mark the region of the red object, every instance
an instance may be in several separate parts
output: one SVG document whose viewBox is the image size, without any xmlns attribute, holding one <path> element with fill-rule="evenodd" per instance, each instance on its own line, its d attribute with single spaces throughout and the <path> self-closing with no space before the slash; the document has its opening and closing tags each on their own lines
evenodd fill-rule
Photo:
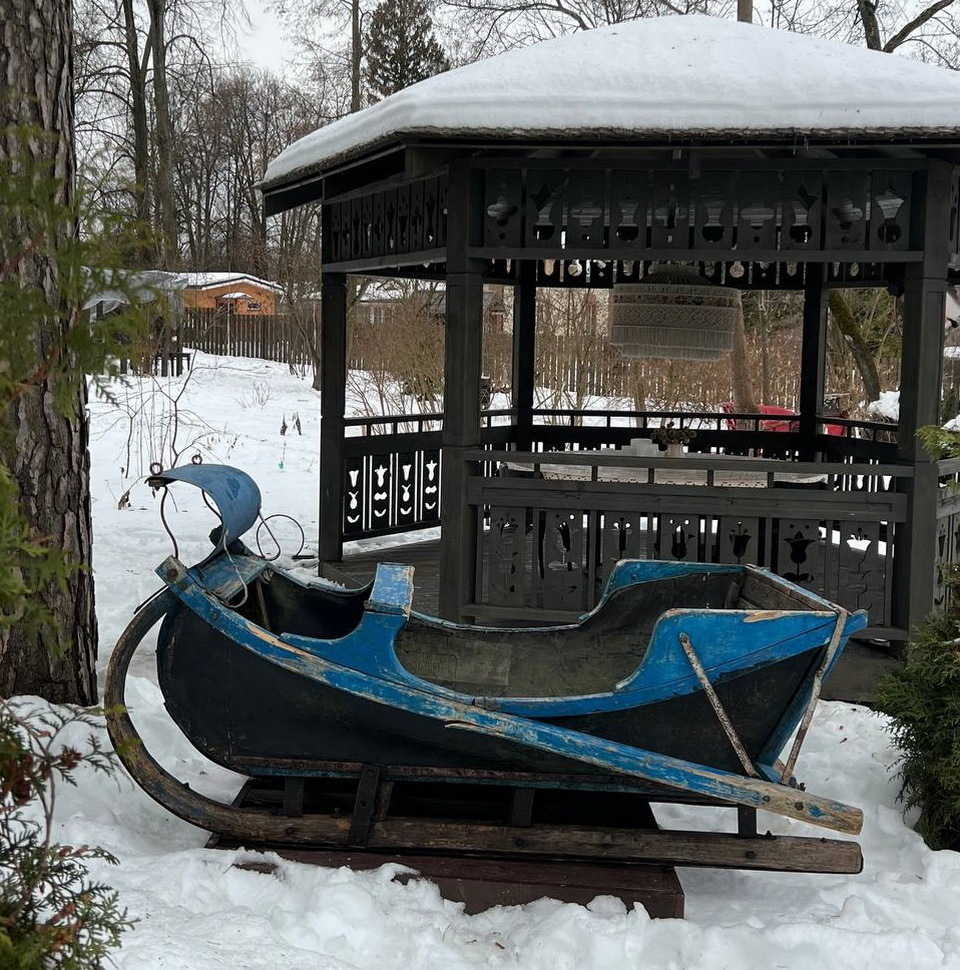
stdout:
<svg viewBox="0 0 960 970">
<path fill-rule="evenodd" d="M 764 420 L 759 422 L 759 430 L 765 431 L 784 432 L 797 432 L 799 425 L 797 420 Z M 797 417 L 797 412 L 787 408 L 773 405 L 759 404 L 759 414 L 789 417 Z M 826 433 L 831 435 L 844 436 L 848 430 L 843 426 L 834 424 L 826 424 Z M 736 413 L 737 409 L 733 401 L 722 404 L 722 408 L 725 413 Z M 727 422 L 729 430 L 736 430 L 736 419 L 730 418 Z"/>
</svg>

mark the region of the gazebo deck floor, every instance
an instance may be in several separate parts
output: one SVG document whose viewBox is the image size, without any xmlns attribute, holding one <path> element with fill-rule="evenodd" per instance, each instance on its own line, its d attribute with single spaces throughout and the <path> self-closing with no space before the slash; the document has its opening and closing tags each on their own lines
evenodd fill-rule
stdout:
<svg viewBox="0 0 960 970">
<path fill-rule="evenodd" d="M 399 543 L 395 546 L 379 548 L 369 552 L 347 552 L 341 562 L 321 564 L 321 575 L 347 585 L 362 585 L 372 580 L 378 563 L 396 561 L 414 566 L 414 610 L 430 615 L 437 615 L 439 599 L 439 539 L 417 543 Z M 848 644 L 840 660 L 824 684 L 822 695 L 824 699 L 870 704 L 874 701 L 876 683 L 879 677 L 898 662 L 889 644 L 852 640 Z"/>
</svg>

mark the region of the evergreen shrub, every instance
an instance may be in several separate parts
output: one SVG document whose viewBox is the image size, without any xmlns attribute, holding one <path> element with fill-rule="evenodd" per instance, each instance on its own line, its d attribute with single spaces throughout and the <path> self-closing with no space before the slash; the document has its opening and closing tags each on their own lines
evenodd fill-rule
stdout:
<svg viewBox="0 0 960 970">
<path fill-rule="evenodd" d="M 113 890 L 89 878 L 86 863 L 93 858 L 116 862 L 103 848 L 59 844 L 53 841 L 53 814 L 57 783 L 75 784 L 72 774 L 83 764 L 109 773 L 114 762 L 91 731 L 86 754 L 58 740 L 66 727 L 78 724 L 93 729 L 97 712 L 75 708 L 25 711 L 7 701 L 0 701 L 0 968 L 8 970 L 100 970 L 124 930 L 132 925 Z"/>
<path fill-rule="evenodd" d="M 877 686 L 876 708 L 890 717 L 890 729 L 900 753 L 898 772 L 901 784 L 900 797 L 906 809 L 917 808 L 920 813 L 915 829 L 932 849 L 960 849 L 960 576 L 953 574 L 947 579 L 952 603 L 946 610 L 932 614 L 919 625 L 903 662 L 884 676 Z"/>
</svg>

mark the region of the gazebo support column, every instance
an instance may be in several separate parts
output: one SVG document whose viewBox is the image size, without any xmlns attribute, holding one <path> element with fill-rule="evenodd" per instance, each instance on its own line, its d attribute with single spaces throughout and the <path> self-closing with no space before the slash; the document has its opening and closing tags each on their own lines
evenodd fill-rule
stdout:
<svg viewBox="0 0 960 970">
<path fill-rule="evenodd" d="M 474 601 L 477 557 L 477 532 L 476 511 L 467 502 L 467 479 L 478 471 L 477 463 L 464 460 L 465 451 L 480 445 L 480 381 L 482 366 L 483 262 L 466 257 L 471 225 L 478 224 L 474 211 L 479 198 L 473 188 L 469 171 L 465 165 L 451 166 L 448 188 L 448 215 L 444 392 L 444 413 L 442 451 L 439 610 L 441 616 L 453 620 L 467 619 L 463 605 Z"/>
<path fill-rule="evenodd" d="M 529 450 L 532 442 L 533 409 L 534 399 L 536 347 L 536 263 L 527 259 L 521 264 L 514 297 L 512 381 L 513 404 L 516 414 L 516 442 L 518 450 Z"/>
<path fill-rule="evenodd" d="M 893 623 L 910 630 L 934 607 L 938 486 L 937 465 L 918 440 L 915 432 L 922 426 L 939 423 L 941 387 L 946 276 L 948 262 L 949 218 L 950 179 L 953 169 L 948 163 L 930 162 L 924 200 L 924 259 L 907 267 L 905 278 L 898 443 L 898 459 L 914 464 L 914 477 L 904 486 L 908 496 L 908 521 L 899 529 L 895 559 Z"/>
<path fill-rule="evenodd" d="M 322 273 L 321 321 L 322 331 L 321 396 L 319 526 L 318 554 L 321 561 L 339 561 L 342 556 L 345 406 L 347 369 L 346 345 L 347 293 L 345 273 Z"/>
<path fill-rule="evenodd" d="M 821 410 L 824 392 L 828 293 L 825 283 L 825 267 L 823 263 L 807 263 L 804 296 L 802 335 L 801 372 L 799 399 L 799 443 L 801 460 L 808 461 L 815 460 L 816 450 L 817 416 Z"/>
</svg>

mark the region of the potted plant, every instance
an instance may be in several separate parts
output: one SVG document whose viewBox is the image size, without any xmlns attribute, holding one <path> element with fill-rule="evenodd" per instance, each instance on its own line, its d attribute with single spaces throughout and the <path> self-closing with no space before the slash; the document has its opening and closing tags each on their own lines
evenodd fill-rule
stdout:
<svg viewBox="0 0 960 970">
<path fill-rule="evenodd" d="M 696 437 L 696 432 L 692 429 L 675 427 L 671 421 L 667 424 L 654 430 L 651 434 L 651 440 L 665 448 L 668 456 L 677 457 L 683 455 L 683 447 Z"/>
</svg>

